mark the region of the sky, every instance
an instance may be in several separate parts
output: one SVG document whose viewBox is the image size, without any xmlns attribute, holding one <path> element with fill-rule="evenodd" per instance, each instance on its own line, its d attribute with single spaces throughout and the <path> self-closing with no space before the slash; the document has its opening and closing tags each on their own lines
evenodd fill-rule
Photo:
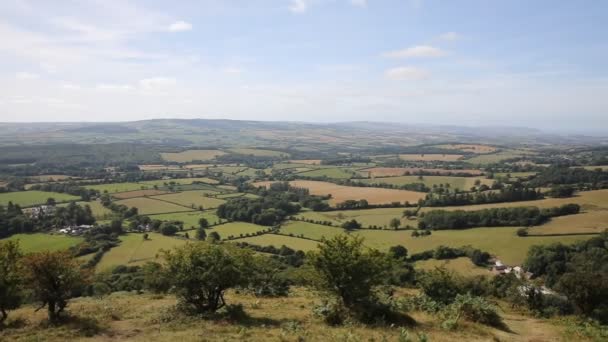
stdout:
<svg viewBox="0 0 608 342">
<path fill-rule="evenodd" d="M 478 126 L 496 125 L 539 127 L 551 131 L 608 132 L 608 1 L 480 0 L 205 0 L 179 1 L 141 0 L 1 0 L 0 5 L 0 122 L 103 121 L 126 121 L 159 118 L 213 118 L 318 122 L 375 121 Z"/>
</svg>

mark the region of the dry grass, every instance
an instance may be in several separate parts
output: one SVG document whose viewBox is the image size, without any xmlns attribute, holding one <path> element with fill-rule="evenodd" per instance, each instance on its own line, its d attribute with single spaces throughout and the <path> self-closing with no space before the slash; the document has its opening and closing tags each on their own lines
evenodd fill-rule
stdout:
<svg viewBox="0 0 608 342">
<path fill-rule="evenodd" d="M 451 189 L 457 189 L 467 191 L 473 187 L 477 181 L 481 184 L 491 186 L 494 180 L 481 177 L 466 177 L 444 176 L 398 176 L 394 177 L 388 177 L 374 178 L 362 180 L 363 183 L 370 184 L 389 184 L 399 186 L 407 184 L 422 183 L 430 188 L 446 184 L 449 184 Z"/>
<path fill-rule="evenodd" d="M 368 187 L 352 187 L 339 185 L 327 182 L 298 180 L 296 181 L 290 181 L 291 186 L 309 189 L 310 193 L 314 195 L 326 195 L 331 194 L 330 204 L 335 204 L 350 200 L 358 200 L 365 199 L 371 204 L 383 204 L 395 202 L 407 202 L 414 203 L 425 196 L 425 193 L 411 191 Z M 271 181 L 253 183 L 257 186 L 268 186 Z"/>
<path fill-rule="evenodd" d="M 165 160 L 172 162 L 183 163 L 191 162 L 200 160 L 202 161 L 207 160 L 211 160 L 219 156 L 226 154 L 225 152 L 218 150 L 187 150 L 182 152 L 176 153 L 161 153 L 161 157 Z"/>
<path fill-rule="evenodd" d="M 461 159 L 464 156 L 460 154 L 400 154 L 399 157 L 401 160 L 410 161 L 456 161 Z"/>
</svg>

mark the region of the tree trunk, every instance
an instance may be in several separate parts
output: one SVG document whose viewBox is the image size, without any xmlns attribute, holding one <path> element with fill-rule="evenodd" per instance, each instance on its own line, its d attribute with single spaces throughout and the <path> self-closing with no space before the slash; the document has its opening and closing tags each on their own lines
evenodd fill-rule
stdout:
<svg viewBox="0 0 608 342">
<path fill-rule="evenodd" d="M 48 304 L 48 318 L 51 323 L 55 323 L 57 320 L 56 305 L 55 301 L 49 301 Z"/>
</svg>

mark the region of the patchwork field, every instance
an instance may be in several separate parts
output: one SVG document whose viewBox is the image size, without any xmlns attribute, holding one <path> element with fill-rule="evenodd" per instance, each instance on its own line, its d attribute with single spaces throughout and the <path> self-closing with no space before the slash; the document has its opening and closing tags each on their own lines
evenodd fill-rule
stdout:
<svg viewBox="0 0 608 342">
<path fill-rule="evenodd" d="M 153 186 L 140 183 L 136 183 L 130 182 L 132 183 L 113 183 L 93 185 L 86 185 L 83 187 L 90 189 L 96 190 L 102 193 L 106 192 L 111 193 L 125 192 L 152 188 Z"/>
<path fill-rule="evenodd" d="M 229 151 L 236 154 L 249 155 L 264 157 L 280 157 L 285 158 L 289 157 L 289 154 L 284 152 L 269 150 L 249 148 L 236 148 L 234 149 L 230 149 Z"/>
<path fill-rule="evenodd" d="M 484 154 L 496 152 L 498 150 L 494 147 L 485 145 L 473 144 L 446 144 L 442 145 L 433 146 L 435 147 L 445 149 L 449 149 L 478 154 Z"/>
<path fill-rule="evenodd" d="M 446 162 L 459 160 L 464 156 L 460 154 L 399 154 L 399 159 L 407 161 L 446 161 Z"/>
<path fill-rule="evenodd" d="M 269 227 L 266 227 L 250 223 L 242 222 L 232 222 L 228 223 L 219 225 L 207 230 L 207 235 L 211 232 L 217 232 L 223 240 L 231 236 L 236 237 L 247 234 L 253 234 L 267 229 Z"/>
<path fill-rule="evenodd" d="M 297 176 L 310 177 L 324 177 L 338 179 L 349 179 L 357 174 L 354 170 L 345 168 L 335 168 L 326 168 L 309 171 L 301 172 L 297 173 Z"/>
<path fill-rule="evenodd" d="M 205 177 L 196 177 L 194 178 L 181 178 L 162 180 L 145 181 L 141 182 L 142 185 L 153 186 L 155 185 L 159 187 L 163 186 L 167 184 L 180 184 L 182 185 L 191 184 L 195 182 L 200 182 L 208 184 L 216 184 L 220 183 L 217 180 Z"/>
<path fill-rule="evenodd" d="M 280 231 L 283 234 L 298 236 L 302 235 L 307 238 L 318 240 L 321 240 L 323 237 L 328 238 L 344 233 L 345 231 L 344 229 L 337 227 L 332 227 L 305 222 L 299 221 L 291 221 L 281 226 Z"/>
<path fill-rule="evenodd" d="M 159 190 L 149 189 L 147 190 L 139 190 L 123 192 L 113 194 L 112 197 L 116 198 L 117 199 L 126 199 L 140 197 L 151 196 L 164 194 L 167 192 Z"/>
<path fill-rule="evenodd" d="M 478 180 L 481 184 L 485 184 L 489 186 L 494 182 L 494 180 L 481 177 L 465 177 L 443 176 L 398 176 L 396 177 L 387 177 L 359 180 L 363 183 L 368 184 L 389 184 L 397 186 L 415 183 L 422 183 L 431 188 L 434 186 L 438 186 L 448 184 L 451 189 L 456 189 L 468 191 L 472 186 L 473 188 Z"/>
<path fill-rule="evenodd" d="M 264 234 L 257 236 L 244 238 L 240 239 L 232 240 L 232 242 L 246 242 L 252 244 L 263 246 L 271 245 L 279 248 L 284 245 L 291 248 L 295 250 L 300 250 L 307 251 L 314 250 L 318 247 L 318 242 L 299 238 L 281 235 L 271 234 Z"/>
<path fill-rule="evenodd" d="M 0 193 L 0 206 L 6 206 L 9 202 L 20 205 L 22 207 L 27 207 L 46 203 L 48 198 L 54 198 L 56 202 L 78 201 L 80 197 L 62 193 L 40 191 L 34 190 L 28 191 L 22 191 L 16 192 Z"/>
<path fill-rule="evenodd" d="M 45 251 L 51 251 L 64 250 L 76 245 L 84 241 L 82 237 L 76 237 L 61 235 L 38 233 L 32 234 L 15 234 L 8 238 L 1 240 L 0 241 L 18 241 L 21 249 L 23 253 L 27 253 Z"/>
<path fill-rule="evenodd" d="M 378 208 L 376 209 L 354 210 L 333 211 L 325 212 L 318 212 L 310 211 L 302 212 L 296 216 L 317 221 L 329 221 L 337 225 L 341 224 L 349 220 L 354 219 L 361 223 L 365 227 L 376 226 L 380 227 L 389 226 L 389 222 L 394 218 L 400 219 L 404 227 L 408 225 L 415 227 L 417 226 L 417 220 L 410 220 L 406 218 L 402 218 L 404 208 Z"/>
<path fill-rule="evenodd" d="M 110 269 L 115 266 L 120 265 L 129 265 L 127 266 L 140 265 L 149 261 L 154 261 L 161 250 L 167 250 L 187 243 L 187 240 L 180 239 L 172 237 L 168 237 L 157 233 L 148 233 L 150 240 L 143 240 L 143 234 L 137 234 L 131 233 L 126 235 L 120 236 L 121 244 L 113 248 L 106 252 L 99 263 L 96 268 L 97 271 L 102 271 Z"/>
<path fill-rule="evenodd" d="M 369 187 L 352 187 L 339 185 L 327 182 L 315 181 L 298 180 L 296 181 L 290 181 L 291 186 L 309 189 L 310 193 L 314 195 L 326 195 L 331 194 L 330 204 L 334 204 L 343 202 L 347 200 L 358 200 L 365 199 L 371 204 L 381 204 L 395 202 L 407 202 L 414 203 L 425 196 L 425 193 L 403 190 L 388 189 Z M 268 186 L 271 182 L 258 182 L 253 185 L 260 186 Z"/>
<path fill-rule="evenodd" d="M 153 199 L 163 201 L 174 203 L 182 206 L 191 208 L 196 209 L 201 205 L 204 209 L 217 208 L 221 204 L 225 202 L 224 200 L 211 197 L 204 196 L 204 192 L 200 191 L 183 191 L 185 192 L 174 193 L 156 196 L 152 197 Z"/>
<path fill-rule="evenodd" d="M 200 218 L 204 218 L 208 220 L 209 225 L 214 225 L 218 223 L 219 219 L 215 213 L 215 211 L 193 211 L 189 212 L 184 212 L 164 214 L 150 215 L 150 218 L 153 219 L 165 221 L 175 221 L 175 220 L 184 222 L 184 228 L 185 230 L 198 227 Z"/>
<path fill-rule="evenodd" d="M 192 209 L 187 207 L 163 201 L 150 198 L 133 198 L 117 201 L 114 203 L 125 205 L 128 207 L 134 207 L 138 208 L 139 214 L 142 215 L 146 215 L 177 212 L 192 211 Z"/>
<path fill-rule="evenodd" d="M 419 168 L 408 168 L 386 167 L 375 167 L 357 171 L 360 173 L 370 177 L 388 177 L 410 175 L 414 175 L 421 172 L 430 173 L 436 173 L 440 175 L 445 175 L 457 173 L 464 173 L 474 175 L 481 175 L 483 171 L 476 169 L 467 169 L 457 170 L 441 169 Z"/>
<path fill-rule="evenodd" d="M 161 153 L 161 157 L 165 160 L 170 162 L 183 163 L 198 161 L 212 160 L 218 156 L 225 155 L 226 153 L 222 151 L 218 150 L 187 150 L 182 152 L 176 153 Z"/>
</svg>

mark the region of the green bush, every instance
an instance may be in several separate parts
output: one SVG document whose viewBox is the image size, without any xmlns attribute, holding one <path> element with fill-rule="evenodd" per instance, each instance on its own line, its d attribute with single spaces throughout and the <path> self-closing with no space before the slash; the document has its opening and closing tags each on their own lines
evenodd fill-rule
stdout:
<svg viewBox="0 0 608 342">
<path fill-rule="evenodd" d="M 456 324 L 461 317 L 469 321 L 496 327 L 502 327 L 504 324 L 500 316 L 497 311 L 497 307 L 489 302 L 484 297 L 473 296 L 469 293 L 464 295 L 457 295 L 453 303 L 448 306 L 445 311 L 447 317 L 449 318 L 446 321 L 454 320 Z"/>
</svg>

